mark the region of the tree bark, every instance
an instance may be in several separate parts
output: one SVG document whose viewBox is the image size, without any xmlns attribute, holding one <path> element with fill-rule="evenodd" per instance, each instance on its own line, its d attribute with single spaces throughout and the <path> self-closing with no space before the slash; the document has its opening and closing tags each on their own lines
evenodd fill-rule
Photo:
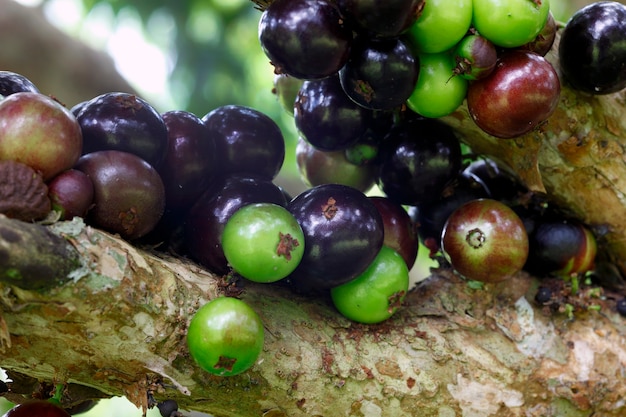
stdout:
<svg viewBox="0 0 626 417">
<path fill-rule="evenodd" d="M 30 395 L 34 380 L 69 384 L 64 399 L 68 405 L 91 397 L 123 395 L 145 410 L 150 404 L 148 392 L 157 399 L 174 398 L 182 408 L 207 412 L 217 416 L 502 416 L 619 416 L 626 412 L 624 375 L 626 371 L 626 322 L 616 314 L 612 295 L 600 296 L 585 289 L 574 296 L 563 286 L 561 310 L 567 303 L 575 308 L 571 316 L 533 302 L 538 281 L 522 272 L 508 282 L 474 290 L 447 268 L 433 270 L 433 275 L 410 292 L 402 309 L 390 320 L 378 325 L 359 325 L 342 318 L 327 299 L 297 295 L 277 285 L 245 284 L 241 297 L 260 314 L 266 329 L 265 347 L 258 361 L 248 372 L 227 379 L 209 375 L 195 365 L 186 348 L 185 330 L 194 311 L 205 302 L 229 290 L 222 281 L 191 262 L 142 249 L 76 220 L 49 225 L 48 229 L 66 240 L 67 251 L 76 251 L 84 262 L 66 283 L 46 292 L 27 291 L 0 283 L 0 365 L 19 382 L 11 392 L 13 401 L 21 394 Z M 23 232 L 25 223 L 13 221 L 4 226 Z"/>
</svg>

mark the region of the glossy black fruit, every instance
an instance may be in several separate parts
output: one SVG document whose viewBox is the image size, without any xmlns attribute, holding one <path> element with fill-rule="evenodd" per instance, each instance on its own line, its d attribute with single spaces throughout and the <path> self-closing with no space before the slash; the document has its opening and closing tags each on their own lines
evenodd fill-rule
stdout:
<svg viewBox="0 0 626 417">
<path fill-rule="evenodd" d="M 0 71 L 0 95 L 5 97 L 12 94 L 19 92 L 28 92 L 39 93 L 38 88 L 29 79 L 24 76 L 20 74 L 9 71 Z"/>
<path fill-rule="evenodd" d="M 143 99 L 131 94 L 119 92 L 109 92 L 96 97 L 81 105 L 77 110 L 76 117 L 81 127 L 83 138 L 83 154 L 104 150 L 116 150 L 132 153 L 143 159 L 154 167 L 158 167 L 164 160 L 168 145 L 167 129 L 161 115 L 147 102 Z"/>
<path fill-rule="evenodd" d="M 75 168 L 85 173 L 92 181 L 94 188 L 94 206 L 88 211 L 87 221 L 110 232 L 118 233 L 126 239 L 137 239 L 149 233 L 159 221 L 164 211 L 165 203 L 165 192 L 162 180 L 156 170 L 144 160 L 131 153 L 113 150 L 94 152 L 81 156 Z"/>
<path fill-rule="evenodd" d="M 207 187 L 218 170 L 218 159 L 216 155 L 216 145 L 207 128 L 200 118 L 187 111 L 170 111 L 162 114 L 168 135 L 168 147 L 165 159 L 158 169 L 164 184 L 166 196 L 166 204 L 167 208 L 182 209 L 189 208 Z"/>
<path fill-rule="evenodd" d="M 357 30 L 362 31 L 372 36 L 381 37 L 395 37 L 406 31 L 416 20 L 423 5 L 424 0 L 388 0 L 384 1 L 376 0 L 339 0 L 338 4 L 343 13 L 352 21 L 355 23 Z"/>
<path fill-rule="evenodd" d="M 460 170 L 462 161 L 460 143 L 451 128 L 437 120 L 427 119 L 411 119 L 392 128 L 382 144 L 380 150 L 380 164 L 379 185 L 388 197 L 401 204 L 408 205 L 418 205 L 438 195 L 443 189 L 446 183 L 455 177 Z"/>
<path fill-rule="evenodd" d="M 294 110 L 294 119 L 296 127 L 304 139 L 316 148 L 325 151 L 336 151 L 345 149 L 356 143 L 366 131 L 373 116 L 373 112 L 358 105 L 347 96 L 341 86 L 338 76 L 334 75 L 321 80 L 305 81 L 297 95 Z"/>
<path fill-rule="evenodd" d="M 419 71 L 419 60 L 402 38 L 379 40 L 364 36 L 356 39 L 353 44 L 348 61 L 339 73 L 342 87 L 348 96 L 358 104 L 366 108 L 374 110 L 388 110 L 403 105 L 411 95 L 417 82 Z"/>
<path fill-rule="evenodd" d="M 279 73 L 284 73 L 300 79 L 317 79 L 324 78 L 338 72 L 347 60 L 350 46 L 352 42 L 352 31 L 345 23 L 337 7 L 332 1 L 320 0 L 274 0 L 261 16 L 258 30 L 261 47 Z"/>
<path fill-rule="evenodd" d="M 224 175 L 246 172 L 263 176 L 272 179 L 277 175 L 281 168 L 285 157 L 285 142 L 281 131 L 277 124 L 267 115 L 255 109 L 238 105 L 225 105 L 211 111 L 202 118 L 210 137 L 215 143 L 220 173 Z"/>
<path fill-rule="evenodd" d="M 377 255 L 383 243 L 384 229 L 382 218 L 374 204 L 361 192 L 351 187 L 335 184 L 327 184 L 311 188 L 298 195 L 288 204 L 288 208 L 301 225 L 305 236 L 305 253 L 298 267 L 288 278 L 295 288 L 302 291 L 314 291 L 332 288 L 351 280 L 364 271 Z"/>
<path fill-rule="evenodd" d="M 531 272 L 541 275 L 553 274 L 560 275 L 566 275 L 574 273 L 585 273 L 593 268 L 597 251 L 597 244 L 594 236 L 589 229 L 580 223 L 567 220 L 546 220 L 535 223 L 534 229 L 529 238 L 530 250 L 527 264 L 524 268 Z"/>
<path fill-rule="evenodd" d="M 184 228 L 184 233 L 186 245 L 192 257 L 215 273 L 223 274 L 228 272 L 228 265 L 222 249 L 221 238 L 226 222 L 235 211 L 245 205 L 264 202 L 287 206 L 287 201 L 282 190 L 268 179 L 262 176 L 245 174 L 235 174 L 228 176 L 221 176 L 216 178 L 209 187 L 192 206 L 187 216 Z"/>
<path fill-rule="evenodd" d="M 606 94 L 616 92 L 626 87 L 626 6 L 616 2 L 605 1 L 593 3 L 579 10 L 570 18 L 562 32 L 559 47 L 559 56 L 561 69 L 566 79 L 575 89 L 594 94 Z"/>
</svg>

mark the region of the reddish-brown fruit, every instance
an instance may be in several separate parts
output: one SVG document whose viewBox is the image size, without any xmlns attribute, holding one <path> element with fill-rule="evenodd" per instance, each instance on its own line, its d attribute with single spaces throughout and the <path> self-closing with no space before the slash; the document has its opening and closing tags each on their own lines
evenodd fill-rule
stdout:
<svg viewBox="0 0 626 417">
<path fill-rule="evenodd" d="M 48 189 L 42 178 L 35 170 L 24 164 L 10 160 L 0 161 L 0 212 L 8 217 L 30 222 L 44 218 L 51 209 L 51 203 L 48 197 Z"/>
<path fill-rule="evenodd" d="M 555 110 L 559 100 L 560 90 L 560 83 L 557 73 L 549 62 L 538 54 L 521 50 L 512 50 L 504 53 L 498 61 L 495 68 L 489 76 L 471 83 L 467 95 L 467 103 L 470 114 L 475 123 L 485 132 L 500 138 L 511 138 L 523 135 L 535 128 L 549 117 Z"/>
<path fill-rule="evenodd" d="M 62 171 L 72 168 L 80 156 L 82 148 L 82 134 L 79 124 L 70 111 L 51 98 L 42 94 L 30 92 L 20 92 L 11 95 L 0 101 L 0 159 L 4 160 L 9 159 L 21 162 L 40 172 L 45 182 L 49 180 Z"/>
<path fill-rule="evenodd" d="M 487 199 L 478 199 L 466 203 L 453 212 L 446 223 L 442 235 L 442 250 L 455 270 L 468 279 L 485 282 L 499 282 L 507 279 L 522 269 L 528 257 L 529 246 L 528 237 L 523 222 L 512 209 L 497 200 Z"/>
</svg>

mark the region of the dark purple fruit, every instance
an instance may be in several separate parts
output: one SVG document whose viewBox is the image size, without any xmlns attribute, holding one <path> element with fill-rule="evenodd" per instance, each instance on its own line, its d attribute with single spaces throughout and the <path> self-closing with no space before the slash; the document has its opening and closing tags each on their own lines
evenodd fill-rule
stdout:
<svg viewBox="0 0 626 417">
<path fill-rule="evenodd" d="M 258 30 L 261 47 L 276 68 L 278 73 L 284 73 L 300 79 L 321 79 L 336 73 L 345 64 L 352 41 L 352 31 L 345 23 L 337 7 L 332 1 L 318 0 L 274 0 L 261 16 Z"/>
<path fill-rule="evenodd" d="M 222 249 L 221 239 L 225 224 L 234 212 L 245 205 L 256 203 L 273 203 L 283 206 L 287 206 L 287 201 L 282 190 L 268 179 L 259 175 L 245 174 L 235 174 L 228 176 L 218 176 L 198 199 L 191 208 L 187 216 L 184 231 L 186 246 L 192 257 L 209 269 L 218 274 L 224 274 L 228 272 L 228 265 Z"/>
<path fill-rule="evenodd" d="M 339 0 L 338 4 L 343 13 L 352 21 L 355 23 L 357 30 L 363 31 L 373 36 L 382 37 L 395 37 L 406 31 L 416 20 L 423 6 L 424 0 L 389 0 L 385 1 L 375 0 Z"/>
<path fill-rule="evenodd" d="M 70 169 L 59 174 L 48 183 L 48 195 L 52 204 L 52 209 L 58 212 L 61 220 L 70 220 L 74 217 L 85 217 L 88 211 L 94 203 L 94 187 L 90 177 L 83 172 L 76 169 Z"/>
<path fill-rule="evenodd" d="M 415 221 L 418 225 L 418 232 L 421 239 L 426 242 L 431 250 L 439 247 L 444 226 L 450 215 L 458 208 L 464 204 L 477 199 L 490 197 L 485 188 L 481 183 L 462 175 L 460 175 L 445 186 L 440 194 L 424 202 L 417 207 Z"/>
<path fill-rule="evenodd" d="M 570 18 L 562 32 L 559 47 L 560 66 L 566 80 L 576 89 L 592 94 L 607 94 L 619 91 L 626 87 L 626 6 L 616 2 L 605 1 L 591 4 L 580 9 Z"/>
<path fill-rule="evenodd" d="M 160 114 L 146 101 L 132 94 L 117 92 L 112 92 L 103 94 L 92 99 L 82 105 L 76 116 L 83 134 L 83 154 L 104 150 L 116 150 L 135 154 L 156 168 L 165 160 L 168 144 L 167 129 Z"/>
<path fill-rule="evenodd" d="M 521 194 L 528 191 L 513 174 L 499 165 L 494 160 L 481 158 L 471 162 L 462 172 L 463 176 L 480 183 L 485 187 L 489 197 L 501 201 L 506 201 L 515 202 Z"/>
<path fill-rule="evenodd" d="M 207 128 L 211 139 L 215 142 L 220 174 L 225 175 L 245 172 L 261 175 L 273 180 L 281 169 L 285 155 L 285 142 L 280 128 L 270 117 L 259 111 L 248 107 L 237 105 L 226 105 L 217 108 L 205 115 L 202 120 Z"/>
<path fill-rule="evenodd" d="M 159 221 L 163 213 L 165 205 L 165 193 L 163 183 L 157 171 L 148 163 L 134 154 L 113 150 L 93 152 L 82 156 L 75 167 L 89 176 L 94 186 L 94 206 L 89 210 L 87 220 L 92 224 L 114 233 L 118 233 L 124 238 L 130 240 L 140 238 L 152 230 Z"/>
<path fill-rule="evenodd" d="M 166 195 L 166 204 L 167 208 L 182 209 L 190 207 L 209 184 L 218 169 L 215 143 L 208 130 L 202 120 L 190 112 L 182 111 L 169 111 L 162 115 L 168 134 L 168 148 L 164 162 L 159 166 L 158 171 L 163 181 Z"/>
<path fill-rule="evenodd" d="M 380 164 L 379 185 L 388 197 L 400 204 L 407 205 L 418 205 L 440 194 L 447 182 L 456 177 L 461 168 L 462 159 L 460 144 L 452 129 L 441 122 L 430 119 L 412 119 L 393 127 L 381 145 L 380 151 Z"/>
<path fill-rule="evenodd" d="M 491 283 L 506 280 L 523 268 L 528 256 L 528 236 L 521 220 L 512 209 L 500 202 L 490 199 L 478 199 L 465 204 L 454 211 L 446 223 L 442 235 L 442 250 L 454 269 L 467 279 Z"/>
<path fill-rule="evenodd" d="M 400 205 L 385 197 L 373 196 L 368 198 L 377 208 L 383 220 L 384 232 L 384 238 L 383 245 L 387 246 L 394 250 L 402 256 L 409 270 L 413 267 L 418 253 L 419 241 L 415 225 L 406 210 Z"/>
<path fill-rule="evenodd" d="M 457 64 L 453 72 L 457 75 L 469 80 L 474 80 L 484 78 L 490 74 L 496 66 L 497 58 L 497 51 L 493 43 L 487 39 L 477 34 L 472 34 L 464 37 L 457 45 L 454 50 L 454 57 Z"/>
<path fill-rule="evenodd" d="M 382 219 L 376 207 L 362 192 L 347 186 L 335 184 L 326 184 L 311 188 L 299 194 L 289 203 L 287 207 L 301 225 L 305 236 L 305 253 L 298 267 L 288 278 L 294 288 L 300 291 L 314 291 L 328 289 L 350 281 L 365 270 L 376 256 L 382 246 L 384 237 L 384 227 Z"/>
<path fill-rule="evenodd" d="M 355 144 L 365 133 L 373 117 L 373 112 L 358 105 L 347 96 L 341 86 L 338 76 L 331 76 L 321 80 L 313 80 L 304 82 L 297 96 L 294 108 L 294 118 L 296 127 L 304 139 L 316 148 L 325 151 L 334 151 L 343 150 Z"/>
<path fill-rule="evenodd" d="M 28 92 L 39 93 L 38 89 L 29 79 L 22 75 L 9 71 L 0 71 L 0 95 L 5 97 L 18 92 Z"/>
<path fill-rule="evenodd" d="M 348 60 L 339 73 L 342 87 L 346 94 L 359 105 L 372 110 L 389 110 L 403 105 L 411 95 L 418 80 L 419 68 L 419 60 L 415 54 L 411 52 L 407 43 L 401 38 L 379 40 L 361 36 L 354 41 Z"/>
<path fill-rule="evenodd" d="M 362 192 L 368 191 L 375 184 L 378 170 L 375 164 L 370 164 L 356 165 L 347 160 L 346 155 L 343 151 L 322 151 L 315 148 L 302 138 L 299 138 L 296 148 L 296 160 L 301 178 L 306 185 L 310 187 L 325 184 L 333 183 L 346 185 L 357 189 Z"/>
<path fill-rule="evenodd" d="M 587 272 L 593 268 L 597 251 L 597 244 L 594 236 L 588 228 L 579 223 L 566 220 L 548 220 L 535 223 L 535 227 L 529 238 L 530 250 L 526 269 L 536 274 L 545 275 L 551 274 L 560 275 L 566 275 Z"/>
</svg>

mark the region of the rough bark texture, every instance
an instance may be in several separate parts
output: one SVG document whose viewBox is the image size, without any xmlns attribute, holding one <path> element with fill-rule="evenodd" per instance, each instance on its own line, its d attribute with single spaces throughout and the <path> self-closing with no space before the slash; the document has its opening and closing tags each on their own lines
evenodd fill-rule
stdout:
<svg viewBox="0 0 626 417">
<path fill-rule="evenodd" d="M 246 285 L 242 296 L 262 317 L 266 330 L 265 349 L 251 371 L 231 378 L 212 377 L 198 368 L 188 354 L 184 332 L 192 314 L 200 305 L 224 292 L 220 280 L 190 262 L 144 251 L 76 220 L 51 226 L 51 230 L 68 241 L 85 263 L 72 274 L 72 281 L 43 294 L 0 284 L 0 365 L 25 386 L 27 394 L 33 387 L 25 376 L 48 382 L 70 383 L 65 401 L 74 402 L 97 394 L 126 396 L 139 406 L 148 407 L 148 391 L 158 399 L 175 398 L 183 408 L 201 410 L 219 416 L 554 416 L 617 416 L 626 413 L 624 374 L 626 370 L 626 322 L 615 313 L 612 297 L 591 297 L 585 292 L 566 300 L 577 307 L 573 317 L 538 306 L 532 301 L 538 281 L 522 273 L 509 282 L 473 291 L 450 270 L 440 269 L 410 293 L 402 310 L 388 322 L 372 326 L 354 324 L 341 317 L 326 299 L 310 299 L 273 285 Z"/>
</svg>

